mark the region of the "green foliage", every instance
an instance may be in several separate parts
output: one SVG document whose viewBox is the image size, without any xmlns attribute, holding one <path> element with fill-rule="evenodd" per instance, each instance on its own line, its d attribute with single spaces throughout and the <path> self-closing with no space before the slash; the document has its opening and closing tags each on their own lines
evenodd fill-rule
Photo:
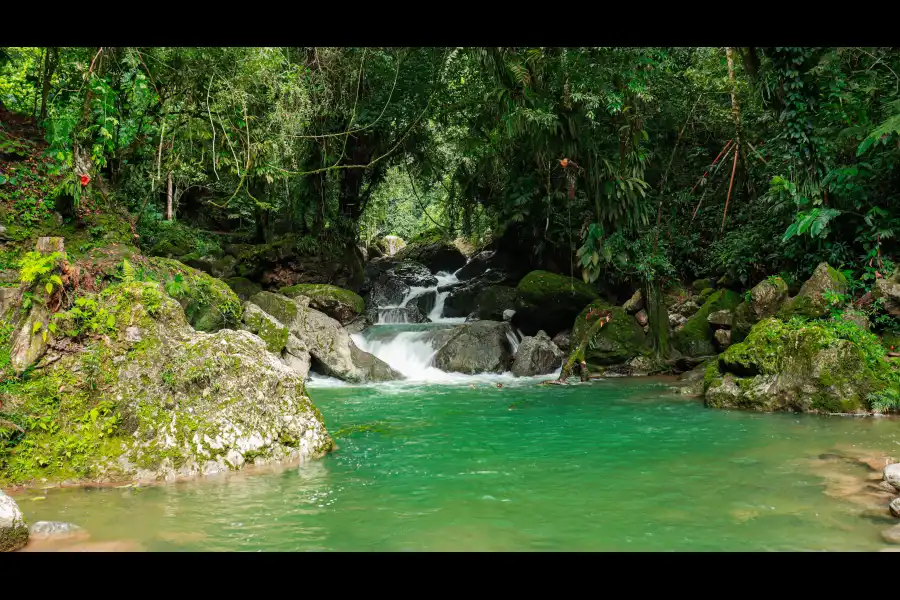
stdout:
<svg viewBox="0 0 900 600">
<path fill-rule="evenodd" d="M 75 299 L 73 307 L 67 311 L 54 314 L 53 318 L 57 321 L 56 328 L 64 335 L 75 338 L 80 337 L 86 334 L 101 335 L 114 332 L 116 328 L 116 316 L 106 308 L 99 305 L 96 298 L 88 297 L 80 297 Z"/>
</svg>

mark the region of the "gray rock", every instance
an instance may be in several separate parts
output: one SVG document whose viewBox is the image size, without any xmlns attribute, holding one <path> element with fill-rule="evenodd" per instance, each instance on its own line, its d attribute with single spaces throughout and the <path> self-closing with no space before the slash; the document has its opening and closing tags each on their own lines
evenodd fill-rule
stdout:
<svg viewBox="0 0 900 600">
<path fill-rule="evenodd" d="M 390 276 L 384 272 L 373 284 L 369 293 L 368 300 L 368 305 L 376 307 L 398 306 L 409 293 L 410 287 L 401 280 Z"/>
<path fill-rule="evenodd" d="M 641 309 L 634 315 L 636 322 L 642 327 L 648 326 L 649 322 L 649 318 L 647 313 L 645 309 Z"/>
<path fill-rule="evenodd" d="M 889 504 L 889 508 L 891 513 L 896 517 L 900 517 L 900 497 L 893 499 Z"/>
<path fill-rule="evenodd" d="M 478 321 L 470 323 L 466 323 L 447 330 L 439 331 L 433 339 L 433 347 L 437 349 L 433 363 L 435 367 L 444 371 L 472 374 L 488 372 L 503 373 L 508 369 L 512 358 L 512 349 L 510 341 L 514 336 L 509 323 L 490 321 Z"/>
<path fill-rule="evenodd" d="M 516 312 L 515 310 L 511 309 L 507 309 L 503 311 L 502 316 L 502 320 L 506 322 L 507 322 L 511 321 L 514 316 Z"/>
<path fill-rule="evenodd" d="M 289 335 L 282 355 L 282 359 L 289 368 L 305 380 L 308 376 L 311 363 L 311 355 L 306 345 L 293 335 Z"/>
<path fill-rule="evenodd" d="M 362 332 L 373 324 L 368 314 L 363 314 L 358 316 L 345 326 L 346 331 L 351 335 Z"/>
<path fill-rule="evenodd" d="M 126 336 L 126 341 L 134 343 L 140 342 L 142 338 L 139 327 L 134 326 L 126 328 L 125 332 Z"/>
<path fill-rule="evenodd" d="M 685 317 L 686 319 L 694 315 L 701 308 L 698 304 L 689 299 L 675 305 L 671 308 L 670 313 L 673 312 Z"/>
<path fill-rule="evenodd" d="M 847 294 L 849 287 L 849 283 L 843 274 L 829 266 L 826 262 L 822 262 L 817 267 L 810 278 L 803 284 L 797 296 L 790 301 L 784 304 L 779 313 L 782 317 L 786 318 L 794 314 L 811 318 L 821 318 L 827 316 L 833 307 L 825 294 L 830 291 L 839 294 Z M 878 296 L 877 285 L 873 295 Z"/>
<path fill-rule="evenodd" d="M 386 323 L 426 323 L 431 322 L 429 318 L 423 315 L 417 304 L 409 304 L 402 307 L 378 308 L 367 313 L 368 318 L 375 322 Z"/>
<path fill-rule="evenodd" d="M 882 538 L 888 543 L 893 544 L 900 544 L 900 525 L 896 525 L 885 530 L 881 534 Z"/>
<path fill-rule="evenodd" d="M 244 311 L 242 317 L 243 324 L 241 329 L 257 335 L 265 341 L 268 350 L 279 356 L 287 343 L 288 335 L 288 328 L 276 319 L 251 302 L 247 302 L 244 306 Z"/>
<path fill-rule="evenodd" d="M 720 349 L 724 350 L 732 344 L 732 334 L 731 330 L 725 329 L 717 329 L 714 333 L 714 338 Z"/>
<path fill-rule="evenodd" d="M 8 236 L 8 231 L 7 227 L 1 224 L 0 225 L 0 241 L 5 241 L 9 239 Z"/>
<path fill-rule="evenodd" d="M 432 287 L 437 285 L 437 280 L 425 266 L 412 261 L 403 261 L 398 264 L 387 271 L 388 276 L 398 279 L 409 286 L 424 287 Z"/>
<path fill-rule="evenodd" d="M 324 314 L 309 308 L 307 298 L 303 297 L 292 299 L 282 295 L 269 292 L 261 292 L 252 297 L 251 301 L 286 326 L 293 335 L 304 344 L 326 375 L 353 382 L 380 381 L 398 379 L 403 377 L 377 358 L 357 348 L 346 331 L 339 322 Z"/>
<path fill-rule="evenodd" d="M 563 352 L 555 345 L 544 331 L 540 329 L 535 336 L 523 338 L 518 348 L 511 369 L 512 373 L 518 377 L 541 375 L 551 373 L 561 366 L 564 356 Z"/>
<path fill-rule="evenodd" d="M 429 315 L 436 305 L 437 294 L 436 290 L 429 290 L 409 302 L 416 304 L 414 305 L 418 308 L 422 315 L 426 316 Z"/>
<path fill-rule="evenodd" d="M 895 489 L 900 490 L 900 463 L 894 463 L 886 466 L 883 471 L 883 479 L 892 485 Z"/>
<path fill-rule="evenodd" d="M 655 362 L 646 356 L 636 356 L 628 361 L 626 364 L 630 375 L 635 376 L 645 376 L 657 370 L 658 368 Z"/>
<path fill-rule="evenodd" d="M 564 353 L 568 353 L 570 349 L 570 342 L 571 330 L 565 330 L 560 332 L 552 338 L 553 343 Z"/>
<path fill-rule="evenodd" d="M 726 309 L 714 312 L 709 315 L 707 319 L 711 326 L 717 329 L 731 329 L 734 319 L 734 313 L 730 310 Z"/>
<path fill-rule="evenodd" d="M 25 546 L 29 538 L 29 531 L 26 525 L 24 517 L 14 500 L 0 490 L 0 552 L 10 552 Z"/>
<path fill-rule="evenodd" d="M 632 297 L 623 304 L 623 309 L 629 314 L 634 314 L 641 310 L 646 306 L 641 291 L 639 290 L 632 295 Z"/>
<path fill-rule="evenodd" d="M 481 275 L 489 268 L 491 259 L 495 256 L 495 251 L 483 251 L 471 257 L 468 261 L 457 273 L 457 277 L 461 282 Z"/>
<path fill-rule="evenodd" d="M 678 328 L 684 324 L 688 320 L 687 317 L 675 312 L 669 312 L 669 322 L 670 326 L 673 330 Z"/>
<path fill-rule="evenodd" d="M 86 531 L 77 525 L 71 523 L 54 521 L 39 521 L 30 526 L 30 539 L 47 539 L 84 538 L 89 537 Z"/>
<path fill-rule="evenodd" d="M 516 291 L 514 287 L 497 285 L 485 288 L 475 297 L 475 303 L 474 314 L 478 320 L 503 320 L 503 315 L 506 310 L 514 310 L 515 305 Z"/>
</svg>

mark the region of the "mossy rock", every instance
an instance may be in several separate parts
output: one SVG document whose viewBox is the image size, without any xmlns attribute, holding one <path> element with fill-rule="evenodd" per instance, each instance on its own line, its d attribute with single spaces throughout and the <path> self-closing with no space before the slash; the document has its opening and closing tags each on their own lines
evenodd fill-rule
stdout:
<svg viewBox="0 0 900 600">
<path fill-rule="evenodd" d="M 189 254 L 191 252 L 191 248 L 186 244 L 182 244 L 166 239 L 164 239 L 153 245 L 149 251 L 149 255 L 167 258 L 175 258 Z"/>
<path fill-rule="evenodd" d="M 674 333 L 673 340 L 674 344 L 681 352 L 690 356 L 703 356 L 717 354 L 713 341 L 713 333 L 708 320 L 710 314 L 723 310 L 735 309 L 741 303 L 741 297 L 734 291 L 727 289 L 720 289 L 709 296 L 699 310 L 685 322 L 683 326 Z"/>
<path fill-rule="evenodd" d="M 410 241 L 394 255 L 398 261 L 412 261 L 424 265 L 433 273 L 443 272 L 454 273 L 466 264 L 467 258 L 451 241 L 432 236 L 421 236 Z"/>
<path fill-rule="evenodd" d="M 309 307 L 324 313 L 339 321 L 342 325 L 346 325 L 365 311 L 365 302 L 360 296 L 353 292 L 336 286 L 324 284 L 298 284 L 296 285 L 280 288 L 279 293 L 290 298 L 295 298 L 299 296 L 304 296 L 310 299 Z"/>
<path fill-rule="evenodd" d="M 828 292 L 843 295 L 849 292 L 849 283 L 845 275 L 824 262 L 818 265 L 809 279 L 802 286 L 796 297 L 785 303 L 778 312 L 778 316 L 785 321 L 796 315 L 808 318 L 822 318 L 828 315 L 831 309 L 839 306 L 839 304 L 832 304 L 827 297 Z"/>
<path fill-rule="evenodd" d="M 515 304 L 517 292 L 516 288 L 508 286 L 491 286 L 484 289 L 476 296 L 474 313 L 477 319 L 484 320 L 502 321 L 504 311 L 510 309 L 515 309 Z"/>
<path fill-rule="evenodd" d="M 21 511 L 13 499 L 0 490 L 0 553 L 5 552 L 11 552 L 19 549 L 23 547 L 27 544 L 29 537 L 29 530 Z"/>
<path fill-rule="evenodd" d="M 288 328 L 256 305 L 248 302 L 245 306 L 242 318 L 244 324 L 242 328 L 260 337 L 266 344 L 268 351 L 278 355 L 285 349 L 289 335 Z"/>
<path fill-rule="evenodd" d="M 715 370 L 708 373 L 706 396 L 707 404 L 714 407 L 739 408 L 767 411 L 830 412 L 859 412 L 867 409 L 867 395 L 892 385 L 895 377 L 875 336 L 850 322 L 836 323 L 795 320 L 787 323 L 776 318 L 768 318 L 757 323 L 743 342 L 733 345 L 720 355 Z"/>
<path fill-rule="evenodd" d="M 245 464 L 320 457 L 333 447 L 319 413 L 306 395 L 301 377 L 270 354 L 260 338 L 245 331 L 223 330 L 210 334 L 196 332 L 189 326 L 180 304 L 168 296 L 158 283 L 130 281 L 108 287 L 95 298 L 99 308 L 113 317 L 104 335 L 86 339 L 29 378 L 6 388 L 3 419 L 20 424 L 21 434 L 8 448 L 0 478 L 3 485 L 33 482 L 166 480 L 238 469 Z M 38 423 L 53 422 L 53 428 L 38 427 Z M 32 426 L 24 416 L 37 417 Z"/>
<path fill-rule="evenodd" d="M 232 277 L 223 280 L 235 293 L 241 301 L 246 301 L 252 296 L 261 291 L 261 287 L 247 279 L 242 277 Z"/>
<path fill-rule="evenodd" d="M 585 307 L 573 322 L 570 342 L 576 362 L 585 359 L 589 366 L 593 368 L 624 363 L 637 356 L 646 354 L 650 351 L 644 331 L 623 308 L 609 304 L 601 300 L 595 300 Z M 607 310 L 610 318 L 601 328 L 597 326 L 596 314 L 607 314 Z"/>
<path fill-rule="evenodd" d="M 715 286 L 715 281 L 710 278 L 705 278 L 701 279 L 698 279 L 693 282 L 691 286 L 693 291 L 696 293 L 702 293 L 704 290 L 716 287 Z"/>
<path fill-rule="evenodd" d="M 714 292 L 715 294 L 715 289 L 710 287 L 703 289 L 699 294 L 701 302 L 705 302 Z"/>
<path fill-rule="evenodd" d="M 546 271 L 537 270 L 529 273 L 520 281 L 516 289 L 516 312 L 513 323 L 527 335 L 533 335 L 542 329 L 552 337 L 561 331 L 570 327 L 573 319 L 590 303 L 599 299 L 599 294 L 589 285 L 580 280 Z"/>
<path fill-rule="evenodd" d="M 240 322 L 243 307 L 241 301 L 235 293 L 222 281 L 173 259 L 154 257 L 149 259 L 150 268 L 156 273 L 157 279 L 163 283 L 167 293 L 179 301 L 182 306 L 189 321 L 194 328 L 200 331 L 212 332 L 227 328 L 235 328 Z"/>
<path fill-rule="evenodd" d="M 298 316 L 299 310 L 296 302 L 292 299 L 282 295 L 267 291 L 263 291 L 256 294 L 249 299 L 249 302 L 258 306 L 265 312 L 289 327 Z"/>
</svg>

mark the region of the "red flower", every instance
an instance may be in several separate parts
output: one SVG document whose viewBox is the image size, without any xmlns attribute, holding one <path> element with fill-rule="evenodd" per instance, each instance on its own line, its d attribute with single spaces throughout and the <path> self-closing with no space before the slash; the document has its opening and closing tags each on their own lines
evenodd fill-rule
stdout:
<svg viewBox="0 0 900 600">
<path fill-rule="evenodd" d="M 81 175 L 80 178 L 80 182 L 82 187 L 85 187 L 90 181 L 90 177 L 87 175 Z"/>
</svg>

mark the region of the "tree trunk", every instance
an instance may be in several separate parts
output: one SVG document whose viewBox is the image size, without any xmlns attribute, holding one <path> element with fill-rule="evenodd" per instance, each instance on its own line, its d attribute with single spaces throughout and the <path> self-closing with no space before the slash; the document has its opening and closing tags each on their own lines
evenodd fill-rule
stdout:
<svg viewBox="0 0 900 600">
<path fill-rule="evenodd" d="M 167 178 L 167 193 L 166 216 L 166 221 L 172 221 L 173 195 L 173 189 L 172 172 L 169 170 Z"/>
<path fill-rule="evenodd" d="M 651 344 L 658 358 L 664 360 L 669 358 L 670 351 L 668 314 L 663 299 L 662 289 L 659 280 L 657 279 L 645 283 L 643 292 L 645 299 L 645 304 L 649 320 Z"/>
<path fill-rule="evenodd" d="M 47 105 L 52 79 L 58 60 L 58 47 L 47 48 L 45 55 L 43 80 L 41 100 L 40 116 L 40 120 L 43 121 L 47 118 Z"/>
<path fill-rule="evenodd" d="M 737 94 L 737 87 L 734 66 L 734 47 L 726 47 L 726 53 L 728 72 L 731 88 L 732 115 L 735 127 L 735 139 L 741 158 L 742 166 L 745 172 L 747 172 L 746 153 L 742 151 L 741 129 L 740 116 L 740 106 Z"/>
</svg>

